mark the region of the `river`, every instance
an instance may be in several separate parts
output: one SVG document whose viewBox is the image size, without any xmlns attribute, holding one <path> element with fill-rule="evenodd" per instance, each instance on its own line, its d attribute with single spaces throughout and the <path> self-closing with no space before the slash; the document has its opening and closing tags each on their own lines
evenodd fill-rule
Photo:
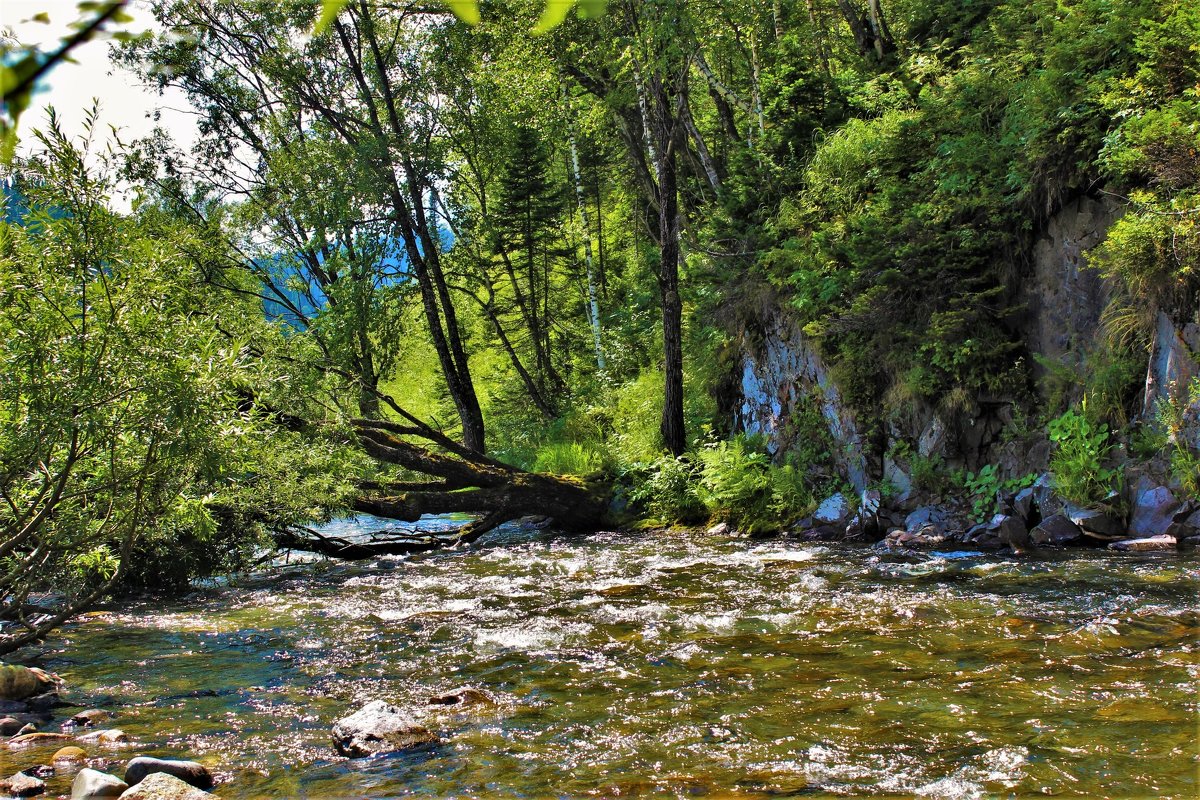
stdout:
<svg viewBox="0 0 1200 800">
<path fill-rule="evenodd" d="M 198 591 L 178 601 L 125 604 L 67 627 L 49 640 L 43 663 L 66 679 L 70 700 L 118 712 L 117 724 L 138 742 L 135 753 L 197 758 L 223 777 L 216 793 L 226 798 L 478 797 L 482 798 L 871 796 L 957 798 L 1024 796 L 1196 798 L 1199 561 L 1192 555 L 1041 552 L 1023 557 L 957 552 L 907 554 L 779 540 L 745 541 L 693 532 L 574 535 L 505 527 L 470 549 L 352 564 L 305 563 Z M 330 724 L 375 698 L 422 706 L 430 695 L 467 685 L 487 689 L 499 702 L 482 712 L 433 715 L 444 745 L 400 756 L 350 761 L 333 754 Z M 28 767 L 29 753 L 4 753 L 2 769 Z M 115 773 L 131 753 L 113 754 Z M 64 777 L 50 791 L 69 791 Z"/>
</svg>

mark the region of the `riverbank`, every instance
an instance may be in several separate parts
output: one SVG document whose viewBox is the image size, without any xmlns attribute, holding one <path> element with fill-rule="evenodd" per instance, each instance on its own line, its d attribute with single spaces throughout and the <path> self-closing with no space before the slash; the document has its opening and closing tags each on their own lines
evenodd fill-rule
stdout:
<svg viewBox="0 0 1200 800">
<path fill-rule="evenodd" d="M 38 661 L 64 678 L 68 700 L 111 711 L 134 745 L 116 754 L 90 750 L 87 757 L 125 762 L 133 753 L 196 759 L 213 770 L 223 797 L 380 797 L 401 794 L 516 796 L 618 794 L 758 797 L 902 794 L 968 798 L 996 792 L 1180 798 L 1195 796 L 1198 559 L 1192 554 L 1043 549 L 1020 556 L 944 547 L 923 551 L 775 539 L 752 541 L 694 531 L 571 536 L 507 525 L 470 549 L 352 564 L 326 562 L 289 567 L 225 586 L 205 588 L 175 602 L 135 602 L 74 623 L 48 641 Z M 497 705 L 479 712 L 428 716 L 442 744 L 389 758 L 347 759 L 336 754 L 329 733 L 334 722 L 373 700 L 427 710 L 429 697 L 465 686 L 487 690 Z M 0 759 L 5 776 L 41 757 L 34 751 L 3 750 Z"/>
</svg>

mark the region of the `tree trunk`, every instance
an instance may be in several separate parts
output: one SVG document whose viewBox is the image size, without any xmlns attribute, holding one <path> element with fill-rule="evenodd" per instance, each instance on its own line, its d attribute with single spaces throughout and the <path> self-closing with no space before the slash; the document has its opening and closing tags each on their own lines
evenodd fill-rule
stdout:
<svg viewBox="0 0 1200 800">
<path fill-rule="evenodd" d="M 352 421 L 361 445 L 374 459 L 429 477 L 427 481 L 396 483 L 366 483 L 351 505 L 355 511 L 405 522 L 417 522 L 423 515 L 463 512 L 479 516 L 454 532 L 433 534 L 418 531 L 390 530 L 379 531 L 370 541 L 358 542 L 324 535 L 302 526 L 276 533 L 276 544 L 283 548 L 305 550 L 343 559 L 361 559 L 387 554 L 405 554 L 466 544 L 505 522 L 528 516 L 551 517 L 558 528 L 570 530 L 596 530 L 606 521 L 610 490 L 605 483 L 524 471 L 472 451 L 456 443 L 404 412 L 386 395 L 382 399 L 407 418 L 406 424 L 385 420 L 361 419 Z M 405 439 L 414 436 L 448 450 L 441 454 Z"/>
</svg>

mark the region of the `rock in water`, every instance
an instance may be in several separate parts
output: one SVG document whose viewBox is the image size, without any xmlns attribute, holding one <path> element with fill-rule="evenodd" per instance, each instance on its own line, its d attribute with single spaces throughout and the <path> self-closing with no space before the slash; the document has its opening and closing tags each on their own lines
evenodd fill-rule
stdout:
<svg viewBox="0 0 1200 800">
<path fill-rule="evenodd" d="M 110 719 L 113 715 L 106 711 L 98 709 L 88 709 L 72 716 L 64 725 L 65 728 L 68 725 L 76 727 L 88 727 L 93 726 L 103 721 Z"/>
<path fill-rule="evenodd" d="M 463 687 L 447 693 L 430 697 L 428 701 L 429 705 L 444 706 L 472 707 L 485 706 L 496 706 L 496 700 L 486 691 L 472 687 Z"/>
<path fill-rule="evenodd" d="M 1174 537 L 1167 535 L 1161 535 L 1152 537 L 1116 541 L 1109 544 L 1108 549 L 1117 551 L 1134 552 L 1170 551 L 1176 550 L 1176 541 Z"/>
<path fill-rule="evenodd" d="M 72 738 L 66 734 L 56 733 L 30 732 L 31 733 L 20 734 L 9 740 L 9 748 L 16 748 L 30 747 L 50 744 L 56 742 L 65 742 Z"/>
<path fill-rule="evenodd" d="M 22 773 L 18 773 L 3 781 L 0 781 L 0 790 L 16 797 L 26 797 L 44 793 L 46 784 L 41 779 Z"/>
<path fill-rule="evenodd" d="M 86 753 L 82 748 L 75 746 L 66 746 L 55 752 L 51 759 L 51 763 L 62 762 L 82 762 L 86 757 Z"/>
<path fill-rule="evenodd" d="M 148 775 L 137 785 L 129 789 L 119 796 L 121 800 L 207 800 L 211 798 L 216 798 L 216 795 L 201 790 L 169 774 L 162 772 L 156 772 Z"/>
<path fill-rule="evenodd" d="M 152 774 L 161 773 L 170 775 L 200 789 L 212 788 L 213 779 L 208 769 L 198 762 L 181 760 L 170 760 L 141 756 L 133 759 L 128 763 L 125 773 L 125 781 L 132 786 L 137 785 Z"/>
<path fill-rule="evenodd" d="M 119 729 L 103 729 L 81 734 L 77 738 L 80 742 L 84 742 L 105 745 L 112 745 L 128 743 L 131 739 L 126 733 Z"/>
<path fill-rule="evenodd" d="M 438 737 L 417 721 L 411 713 L 377 700 L 369 703 L 357 712 L 335 723 L 332 732 L 335 749 L 341 754 L 353 758 L 414 748 L 439 741 Z"/>
<path fill-rule="evenodd" d="M 84 768 L 78 772 L 72 785 L 71 800 L 98 800 L 118 797 L 129 788 L 125 782 L 114 776 L 89 768 Z"/>
<path fill-rule="evenodd" d="M 40 669 L 8 664 L 0 664 L 0 699 L 9 700 L 20 700 L 49 692 L 56 687 L 56 681 L 50 674 Z"/>
</svg>

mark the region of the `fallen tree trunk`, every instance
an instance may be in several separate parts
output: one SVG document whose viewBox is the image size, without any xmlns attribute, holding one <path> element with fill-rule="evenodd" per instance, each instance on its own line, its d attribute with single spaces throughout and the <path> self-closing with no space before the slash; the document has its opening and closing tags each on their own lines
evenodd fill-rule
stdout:
<svg viewBox="0 0 1200 800">
<path fill-rule="evenodd" d="M 508 521 L 531 516 L 551 518 L 556 527 L 568 530 L 595 530 L 602 526 L 606 518 L 610 490 L 606 483 L 525 471 L 467 449 L 408 414 L 385 398 L 406 420 L 405 424 L 386 420 L 360 419 L 352 421 L 361 446 L 373 458 L 428 477 L 428 481 L 369 482 L 362 485 L 363 492 L 351 502 L 354 511 L 404 522 L 417 522 L 425 515 L 466 513 L 478 516 L 455 531 L 438 532 L 384 530 L 374 533 L 369 541 L 355 541 L 324 535 L 310 528 L 295 527 L 276 534 L 276 544 L 281 548 L 303 550 L 341 559 L 363 559 L 386 555 L 402 555 L 466 544 Z M 442 448 L 438 453 L 426 446 L 415 444 L 403 437 L 415 437 Z"/>
</svg>

